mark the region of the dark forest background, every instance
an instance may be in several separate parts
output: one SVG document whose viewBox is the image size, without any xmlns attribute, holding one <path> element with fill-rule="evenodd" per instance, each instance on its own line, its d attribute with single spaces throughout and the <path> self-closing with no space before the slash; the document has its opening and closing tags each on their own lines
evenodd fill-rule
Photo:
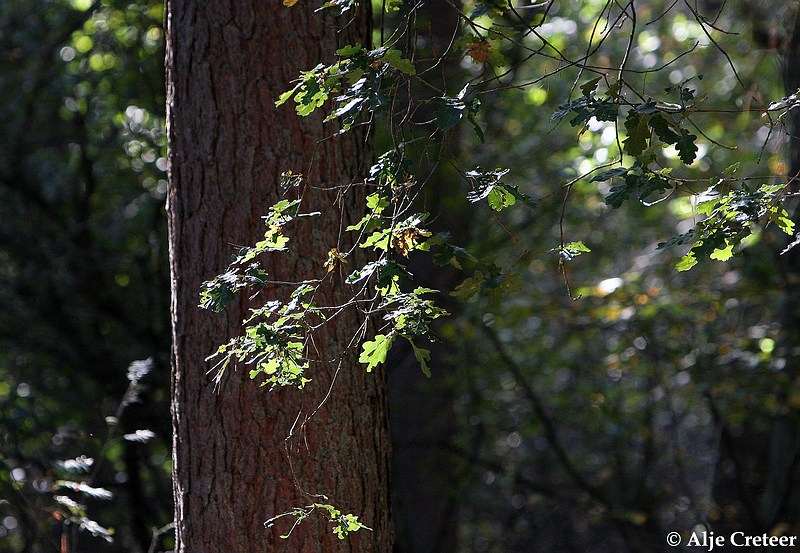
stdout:
<svg viewBox="0 0 800 553">
<path fill-rule="evenodd" d="M 792 255 L 780 255 L 789 240 L 771 227 L 756 233 L 730 262 L 706 261 L 686 274 L 674 270 L 679 252 L 656 250 L 655 245 L 692 226 L 702 185 L 652 207 L 634 206 L 610 213 L 596 182 L 573 187 L 565 228 L 593 250 L 568 265 L 569 291 L 556 257 L 546 251 L 560 242 L 563 203 L 553 196 L 558 184 L 607 160 L 616 138 L 599 127 L 576 139 L 577 130 L 549 119 L 574 83 L 567 77 L 485 98 L 480 120 L 487 137 L 483 147 L 456 131 L 449 138 L 450 155 L 473 165 L 513 167 L 510 179 L 528 195 L 541 200 L 538 210 L 503 214 L 503 225 L 489 224 L 490 211 L 462 201 L 467 193 L 450 163 L 423 168 L 442 183 L 423 200 L 440 228 L 458 229 L 453 238 L 481 253 L 513 259 L 519 255 L 504 226 L 539 248 L 525 260 L 519 280 L 490 297 L 442 298 L 454 315 L 437 328 L 432 380 L 421 375 L 411 352 L 395 351 L 388 366 L 391 394 L 397 553 L 572 551 L 576 552 L 666 551 L 665 534 L 706 525 L 718 534 L 800 534 L 798 339 L 798 265 Z M 171 548 L 169 373 L 169 284 L 165 210 L 166 174 L 163 5 L 158 1 L 76 0 L 4 0 L 0 10 L 0 552 L 165 551 Z M 631 69 L 655 67 L 697 44 L 695 54 L 648 76 L 654 89 L 690 82 L 711 106 L 734 106 L 742 111 L 703 116 L 705 135 L 691 175 L 701 183 L 733 166 L 740 175 L 785 175 L 788 143 L 757 109 L 785 96 L 780 48 L 791 37 L 792 5 L 701 5 L 727 33 L 711 44 L 685 7 L 658 18 L 665 7 L 656 2 L 638 9 L 654 23 L 641 27 L 631 47 L 625 33 L 608 40 L 610 58 L 632 48 Z M 564 48 L 579 37 L 602 2 L 569 3 L 554 9 L 545 33 Z M 433 2 L 425 28 L 430 44 L 447 43 L 455 23 L 444 5 Z M 448 290 L 466 276 L 421 265 L 414 271 L 425 285 Z M 455 49 L 441 78 L 476 70 L 463 49 Z M 511 66 L 522 54 L 507 45 L 496 63 Z M 521 66 L 508 81 L 529 83 L 536 68 Z"/>
</svg>

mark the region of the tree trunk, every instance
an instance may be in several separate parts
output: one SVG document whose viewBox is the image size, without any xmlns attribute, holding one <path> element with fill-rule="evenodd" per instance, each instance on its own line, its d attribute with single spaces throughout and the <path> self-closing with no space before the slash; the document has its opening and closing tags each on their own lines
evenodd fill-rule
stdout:
<svg viewBox="0 0 800 553">
<path fill-rule="evenodd" d="M 434 341 L 429 345 L 435 364 L 433 381 L 424 376 L 410 346 L 404 343 L 396 344 L 389 357 L 392 370 L 389 376 L 389 394 L 393 451 L 392 480 L 393 485 L 392 506 L 395 529 L 395 552 L 400 553 L 449 553 L 458 550 L 458 520 L 462 494 L 471 484 L 463 459 L 447 448 L 458 428 L 454 388 L 448 381 L 457 370 L 446 351 L 452 345 Z M 463 203 L 456 209 L 453 200 L 463 194 L 462 177 L 448 164 L 437 162 L 437 166 L 431 180 L 436 186 L 425 188 L 420 210 L 435 213 L 436 228 L 449 230 L 454 244 L 468 244 L 470 223 L 474 215 Z M 417 59 L 434 59 L 446 51 L 460 24 L 458 8 L 461 2 L 452 3 L 448 0 L 430 0 L 417 15 L 417 27 L 424 38 L 416 48 Z M 453 290 L 459 281 L 459 272 L 433 265 L 429 260 L 411 256 L 409 269 L 420 285 L 439 290 Z M 434 86 L 445 90 L 465 78 L 457 56 L 438 61 L 438 69 L 423 76 Z M 460 156 L 464 127 L 457 126 L 450 131 L 447 144 L 451 155 Z M 463 305 L 444 294 L 437 301 L 457 318 Z M 419 121 L 433 121 L 435 108 L 431 106 L 415 114 Z M 419 175 L 425 175 L 433 168 L 424 166 L 417 169 Z M 428 133 L 436 133 L 436 124 L 430 122 Z M 413 145 L 406 145 L 406 152 L 413 151 Z M 428 158 L 423 153 L 418 159 Z"/>
<path fill-rule="evenodd" d="M 301 2 L 289 9 L 277 0 L 167 0 L 168 133 L 170 142 L 170 189 L 168 194 L 172 287 L 173 359 L 172 403 L 174 436 L 173 460 L 177 553 L 250 553 L 281 550 L 303 552 L 344 551 L 389 552 L 392 546 L 388 493 L 389 451 L 385 381 L 380 373 L 367 374 L 352 355 L 347 356 L 326 403 L 301 430 L 300 423 L 317 408 L 329 390 L 336 366 L 312 364 L 306 389 L 269 392 L 247 378 L 248 368 L 231 369 L 217 391 L 205 358 L 229 338 L 240 333 L 240 322 L 249 305 L 247 295 L 219 316 L 198 309 L 200 284 L 225 269 L 236 245 L 251 244 L 263 237 L 262 215 L 280 198 L 279 175 L 287 170 L 306 173 L 306 182 L 319 188 L 346 184 L 363 169 L 371 155 L 364 135 L 356 132 L 321 141 L 336 130 L 316 115 L 300 120 L 288 105 L 276 109 L 273 103 L 299 73 L 331 59 L 335 49 L 347 44 L 369 44 L 369 1 L 340 21 L 318 13 Z M 310 224 L 288 227 L 291 251 L 268 259 L 265 268 L 275 280 L 292 281 L 321 277 L 329 248 L 336 246 L 341 222 L 358 220 L 365 201 L 358 191 L 341 200 L 317 189 L 303 196 L 302 211 L 322 211 Z M 309 494 L 325 494 L 341 511 L 355 513 L 372 531 L 362 530 L 341 541 L 331 533 L 330 523 L 319 517 L 301 523 L 286 542 L 278 538 L 292 522 L 265 530 L 263 522 L 270 517 L 322 499 Z M 346 346 L 360 324 L 356 313 L 335 318 L 314 340 L 320 359 L 332 358 Z M 317 303 L 338 301 L 345 292 L 341 283 L 318 292 Z M 297 420 L 292 439 L 284 442 Z"/>
</svg>

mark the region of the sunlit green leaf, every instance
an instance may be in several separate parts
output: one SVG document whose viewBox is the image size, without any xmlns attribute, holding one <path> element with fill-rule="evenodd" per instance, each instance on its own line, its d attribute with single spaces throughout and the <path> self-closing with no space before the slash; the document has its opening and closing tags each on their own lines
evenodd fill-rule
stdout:
<svg viewBox="0 0 800 553">
<path fill-rule="evenodd" d="M 363 363 L 367 365 L 366 372 L 371 372 L 373 368 L 386 361 L 386 357 L 395 339 L 394 335 L 388 336 L 379 334 L 371 341 L 367 341 L 362 344 L 362 351 L 359 357 L 359 362 Z"/>
</svg>

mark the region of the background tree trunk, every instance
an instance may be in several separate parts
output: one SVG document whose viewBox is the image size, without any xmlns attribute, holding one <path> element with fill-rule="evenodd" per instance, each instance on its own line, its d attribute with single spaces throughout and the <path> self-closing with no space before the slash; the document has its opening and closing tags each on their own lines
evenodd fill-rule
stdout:
<svg viewBox="0 0 800 553">
<path fill-rule="evenodd" d="M 392 503 L 396 553 L 449 553 L 458 550 L 458 515 L 464 492 L 473 481 L 467 466 L 449 447 L 458 428 L 454 406 L 456 391 L 450 379 L 461 379 L 448 351 L 450 344 L 433 342 L 428 346 L 435 361 L 433 379 L 424 376 L 409 344 L 396 344 L 390 354 L 389 394 L 393 451 L 392 480 Z M 437 185 L 425 188 L 419 211 L 435 213 L 435 230 L 448 230 L 455 244 L 468 244 L 471 223 L 474 215 L 467 206 L 452 199 L 461 197 L 464 188 L 460 176 L 449 164 L 436 162 L 436 167 L 425 166 L 417 169 L 418 176 L 434 170 L 431 180 Z M 417 59 L 434 59 L 446 51 L 460 24 L 457 5 L 446 0 L 430 0 L 417 16 L 417 24 L 424 38 L 416 46 Z M 409 267 L 417 282 L 424 286 L 443 291 L 452 290 L 459 282 L 459 272 L 432 264 L 429 259 L 411 256 Z M 443 90 L 453 89 L 453 82 L 461 82 L 464 73 L 455 54 L 437 64 L 437 70 L 425 73 L 423 79 Z M 446 146 L 451 154 L 460 156 L 462 125 L 450 130 Z M 457 318 L 462 310 L 462 304 L 445 293 L 436 300 Z M 418 121 L 430 121 L 425 132 L 436 133 L 434 107 L 417 112 Z M 413 145 L 406 145 L 406 151 L 412 151 Z M 418 160 L 426 157 L 415 152 Z"/>
<path fill-rule="evenodd" d="M 390 551 L 392 539 L 388 502 L 388 440 L 385 383 L 380 373 L 367 374 L 352 355 L 346 358 L 329 401 L 288 444 L 289 458 L 283 444 L 297 418 L 301 421 L 316 408 L 329 389 L 335 367 L 312 364 L 307 389 L 269 392 L 248 379 L 246 368 L 230 371 L 216 392 L 204 358 L 238 332 L 247 305 L 247 297 L 218 317 L 197 308 L 200 284 L 226 268 L 235 245 L 252 243 L 264 235 L 261 217 L 280 196 L 279 175 L 286 170 L 304 173 L 312 186 L 333 187 L 346 184 L 369 163 L 370 152 L 363 134 L 350 132 L 335 140 L 319 141 L 336 130 L 317 115 L 301 120 L 288 105 L 276 110 L 274 102 L 301 70 L 311 69 L 344 44 L 369 43 L 369 2 L 355 16 L 336 21 L 300 3 L 289 9 L 276 0 L 167 1 L 168 132 L 170 143 L 170 189 L 168 195 L 172 278 L 173 360 L 174 493 L 178 552 L 337 551 Z M 314 190 L 304 197 L 303 211 L 323 211 L 311 224 L 289 227 L 291 252 L 269 259 L 265 268 L 275 280 L 297 281 L 321 276 L 328 249 L 336 245 L 341 220 L 357 220 L 365 202 L 357 192 L 340 203 L 334 195 Z M 324 494 L 344 512 L 354 512 L 373 532 L 361 531 L 340 542 L 322 519 L 302 523 L 285 543 L 278 538 L 288 525 L 266 530 L 262 523 L 270 517 L 316 500 L 303 493 Z M 354 313 L 336 320 L 315 343 L 321 359 L 332 358 L 346 345 L 360 323 Z M 340 284 L 321 291 L 315 298 L 322 305 L 343 295 Z"/>
</svg>

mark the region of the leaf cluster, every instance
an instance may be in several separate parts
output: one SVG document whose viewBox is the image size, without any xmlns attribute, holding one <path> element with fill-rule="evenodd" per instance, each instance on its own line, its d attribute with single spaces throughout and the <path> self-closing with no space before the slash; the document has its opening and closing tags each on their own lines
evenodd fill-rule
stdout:
<svg viewBox="0 0 800 553">
<path fill-rule="evenodd" d="M 333 525 L 332 532 L 341 540 L 345 539 L 350 533 L 363 529 L 372 530 L 359 521 L 356 515 L 349 513 L 343 513 L 333 505 L 324 503 L 314 503 L 303 507 L 298 507 L 286 512 L 273 517 L 263 523 L 266 528 L 272 527 L 277 521 L 285 517 L 293 517 L 294 521 L 287 533 L 281 535 L 281 539 L 288 539 L 296 527 L 304 520 L 308 518 L 317 512 L 323 513 Z M 322 497 L 327 500 L 327 497 Z"/>
<path fill-rule="evenodd" d="M 507 207 L 513 206 L 518 201 L 531 208 L 535 208 L 537 204 L 531 197 L 521 192 L 518 187 L 502 182 L 502 177 L 508 173 L 509 169 L 496 169 L 492 171 L 486 171 L 479 167 L 467 172 L 466 176 L 474 188 L 466 197 L 472 204 L 485 199 L 491 209 L 498 212 Z"/>
<path fill-rule="evenodd" d="M 785 233 L 791 236 L 795 227 L 780 199 L 785 189 L 785 185 L 763 185 L 752 191 L 745 185 L 721 197 L 713 186 L 698 197 L 697 212 L 707 217 L 689 231 L 666 242 L 658 244 L 660 249 L 693 241 L 692 249 L 678 261 L 676 268 L 680 271 L 690 270 L 700 259 L 707 258 L 725 262 L 734 255 L 734 249 L 746 238 L 752 234 L 755 227 L 764 220 L 775 224 Z"/>
<path fill-rule="evenodd" d="M 316 214 L 298 214 L 299 200 L 282 200 L 271 207 L 269 214 L 262 218 L 267 229 L 264 234 L 264 238 L 251 247 L 246 246 L 239 249 L 228 268 L 227 271 L 202 284 L 199 306 L 204 309 L 211 309 L 216 312 L 221 312 L 235 297 L 237 291 L 248 287 L 265 287 L 269 276 L 255 259 L 266 252 L 285 251 L 289 238 L 282 233 L 282 227 L 297 217 L 312 216 Z"/>
<path fill-rule="evenodd" d="M 294 97 L 297 115 L 308 116 L 332 98 L 336 106 L 327 117 L 326 121 L 340 118 L 342 125 L 342 132 L 348 131 L 361 113 L 367 111 L 371 113 L 381 112 L 388 107 L 390 100 L 387 90 L 395 85 L 395 74 L 415 75 L 415 68 L 411 61 L 403 57 L 398 49 L 384 47 L 368 50 L 358 44 L 345 46 L 335 52 L 340 61 L 328 66 L 321 64 L 308 71 L 302 72 L 299 80 L 293 88 L 283 93 L 275 103 L 279 107 Z"/>
</svg>

